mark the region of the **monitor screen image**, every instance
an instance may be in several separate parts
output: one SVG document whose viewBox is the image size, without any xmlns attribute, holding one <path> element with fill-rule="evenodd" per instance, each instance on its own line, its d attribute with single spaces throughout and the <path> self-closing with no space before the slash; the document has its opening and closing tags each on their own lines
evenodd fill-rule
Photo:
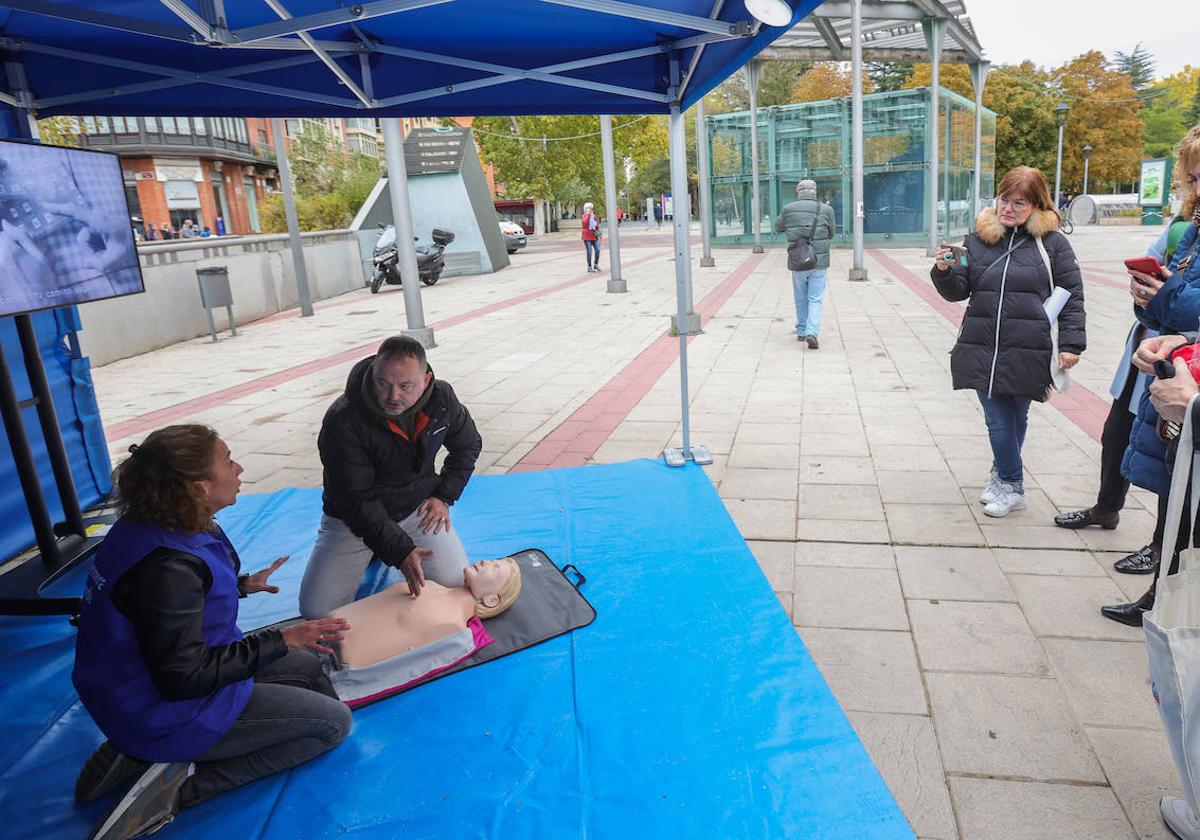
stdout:
<svg viewBox="0 0 1200 840">
<path fill-rule="evenodd" d="M 144 288 L 118 156 L 114 154 L 2 140 L 0 144 L 0 315 L 11 315 L 142 292 Z"/>
</svg>

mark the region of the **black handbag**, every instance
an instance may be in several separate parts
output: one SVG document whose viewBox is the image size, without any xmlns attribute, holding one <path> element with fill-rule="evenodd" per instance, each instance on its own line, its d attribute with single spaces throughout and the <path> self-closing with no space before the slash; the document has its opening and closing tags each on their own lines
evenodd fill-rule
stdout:
<svg viewBox="0 0 1200 840">
<path fill-rule="evenodd" d="M 814 219 L 807 238 L 801 237 L 789 243 L 787 248 L 788 258 L 788 270 L 793 271 L 807 271 L 817 267 L 818 260 L 812 242 L 816 227 L 820 217 L 820 207 L 814 212 Z"/>
</svg>

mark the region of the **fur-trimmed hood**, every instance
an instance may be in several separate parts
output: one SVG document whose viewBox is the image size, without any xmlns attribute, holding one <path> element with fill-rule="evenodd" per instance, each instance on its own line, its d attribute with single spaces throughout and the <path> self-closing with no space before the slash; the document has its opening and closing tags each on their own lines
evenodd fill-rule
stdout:
<svg viewBox="0 0 1200 840">
<path fill-rule="evenodd" d="M 1004 236 L 1005 228 L 999 219 L 997 212 L 994 208 L 986 208 L 977 217 L 975 231 L 982 241 L 988 245 L 995 245 Z M 1030 215 L 1024 226 L 1026 232 L 1037 238 L 1042 238 L 1048 233 L 1059 230 L 1060 224 L 1060 218 L 1057 212 L 1053 210 L 1035 210 Z"/>
</svg>

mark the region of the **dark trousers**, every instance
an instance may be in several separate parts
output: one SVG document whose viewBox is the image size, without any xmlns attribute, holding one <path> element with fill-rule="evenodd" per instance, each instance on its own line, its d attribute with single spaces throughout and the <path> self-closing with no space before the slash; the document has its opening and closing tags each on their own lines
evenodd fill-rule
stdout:
<svg viewBox="0 0 1200 840">
<path fill-rule="evenodd" d="M 1130 484 L 1121 474 L 1121 465 L 1127 448 L 1135 415 L 1129 411 L 1129 401 L 1139 373 L 1131 364 L 1128 370 L 1124 386 L 1120 394 L 1113 402 L 1104 425 L 1101 440 L 1102 445 L 1100 483 L 1096 506 L 1097 510 L 1108 513 L 1114 513 L 1123 510 Z M 1156 544 L 1162 544 L 1158 538 Z"/>
<path fill-rule="evenodd" d="M 217 743 L 196 760 L 195 774 L 183 785 L 180 804 L 185 807 L 197 804 L 223 792 L 304 763 L 337 745 L 350 732 L 351 716 L 348 707 L 338 699 L 315 654 L 305 650 L 290 650 L 286 656 L 262 669 L 256 676 L 251 697 L 235 723 Z"/>
</svg>

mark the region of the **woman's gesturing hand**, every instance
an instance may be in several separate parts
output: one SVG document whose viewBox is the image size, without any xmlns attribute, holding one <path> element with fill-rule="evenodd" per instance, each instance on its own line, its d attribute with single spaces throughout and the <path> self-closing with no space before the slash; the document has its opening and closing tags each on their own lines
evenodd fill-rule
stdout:
<svg viewBox="0 0 1200 840">
<path fill-rule="evenodd" d="M 350 623 L 344 618 L 325 618 L 291 625 L 283 629 L 282 634 L 285 644 L 290 648 L 306 648 L 317 652 L 332 654 L 333 650 L 326 646 L 323 642 L 343 640 L 344 632 L 350 629 Z"/>
</svg>

